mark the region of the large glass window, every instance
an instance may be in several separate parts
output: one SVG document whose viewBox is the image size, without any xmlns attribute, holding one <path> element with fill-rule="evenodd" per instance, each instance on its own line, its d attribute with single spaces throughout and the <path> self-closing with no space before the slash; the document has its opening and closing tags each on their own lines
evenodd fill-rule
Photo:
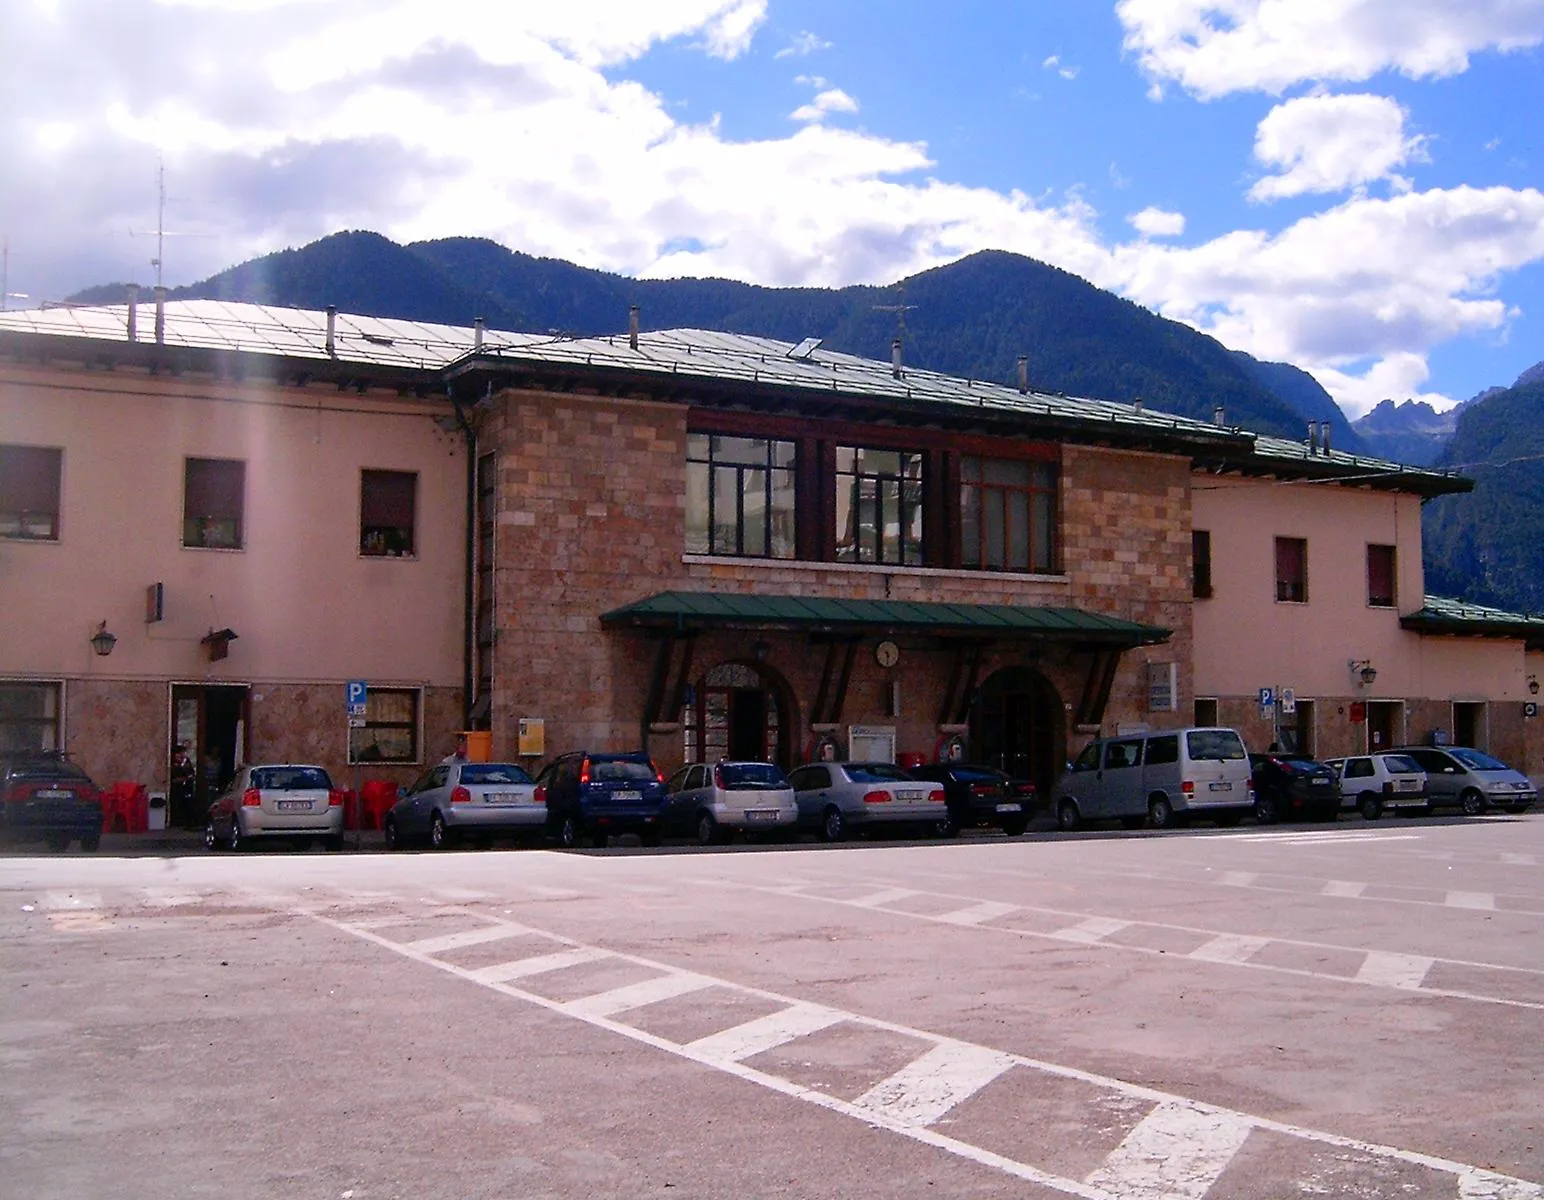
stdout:
<svg viewBox="0 0 1544 1200">
<path fill-rule="evenodd" d="M 692 434 L 688 437 L 686 543 L 687 553 L 793 559 L 795 552 L 795 447 L 793 442 L 768 439 Z"/>
<path fill-rule="evenodd" d="M 243 543 L 244 462 L 235 460 L 188 458 L 185 463 L 183 545 L 189 547 L 240 549 Z"/>
<path fill-rule="evenodd" d="M 923 456 L 919 454 L 851 447 L 836 448 L 836 561 L 914 565 L 923 564 Z"/>
<path fill-rule="evenodd" d="M 60 710 L 60 683 L 0 682 L 0 753 L 55 750 L 61 747 Z"/>
<path fill-rule="evenodd" d="M 54 448 L 12 445 L 0 445 L 0 539 L 54 540 L 58 538 L 62 450 Z"/>
<path fill-rule="evenodd" d="M 363 724 L 349 727 L 349 762 L 354 763 L 387 762 L 409 763 L 418 761 L 420 691 L 410 688 L 380 688 L 371 686 L 367 689 L 366 712 Z"/>
<path fill-rule="evenodd" d="M 1056 570 L 1056 468 L 1050 463 L 963 457 L 960 461 L 961 539 L 961 566 L 1021 572 L 1052 572 Z"/>
<path fill-rule="evenodd" d="M 412 556 L 415 552 L 415 520 L 417 473 L 366 469 L 361 473 L 361 554 L 369 556 Z"/>
</svg>

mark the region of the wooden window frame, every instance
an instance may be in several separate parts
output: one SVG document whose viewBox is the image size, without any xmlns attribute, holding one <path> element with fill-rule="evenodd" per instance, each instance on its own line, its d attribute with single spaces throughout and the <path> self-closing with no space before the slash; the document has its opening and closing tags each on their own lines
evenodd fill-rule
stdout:
<svg viewBox="0 0 1544 1200">
<path fill-rule="evenodd" d="M 364 557 L 414 558 L 417 550 L 416 532 L 418 509 L 417 499 L 419 474 L 414 471 L 364 468 L 360 476 L 360 526 L 359 554 Z"/>
<path fill-rule="evenodd" d="M 24 541 L 59 541 L 63 451 L 59 448 L 10 444 L 0 444 L 0 539 Z"/>
<path fill-rule="evenodd" d="M 1040 461 L 969 454 L 952 455 L 954 469 L 950 476 L 950 493 L 957 498 L 958 523 L 954 529 L 953 544 L 959 548 L 955 564 L 962 569 L 999 573 L 1052 574 L 1057 572 L 1060 559 L 1060 540 L 1059 469 L 1052 468 L 1050 482 L 1019 484 L 991 482 L 985 479 L 989 462 L 1030 462 L 1032 466 Z M 994 494 L 1003 496 L 1003 539 L 999 548 L 1004 566 L 994 566 L 988 562 L 988 522 L 984 517 L 987 497 Z M 1013 534 L 1009 496 L 1024 495 L 1027 525 L 1024 530 L 1023 547 L 1026 566 L 1010 566 Z M 977 501 L 977 534 L 976 561 L 969 561 L 963 535 L 965 507 L 972 493 Z M 1041 546 L 1039 512 L 1047 505 L 1049 509 L 1050 543 Z M 977 463 L 977 479 L 965 479 L 967 462 Z"/>
<path fill-rule="evenodd" d="M 707 485 L 705 521 L 707 548 L 688 551 L 715 556 L 791 561 L 798 558 L 798 518 L 800 502 L 801 446 L 795 439 L 745 433 L 693 431 L 688 436 L 687 470 L 689 475 L 694 467 L 705 468 Z M 746 483 L 749 472 L 762 472 L 761 493 L 763 508 L 760 535 L 763 550 L 748 549 L 746 499 L 752 494 Z M 780 552 L 775 533 L 779 511 L 773 500 L 781 491 L 779 483 L 792 486 L 794 537 L 787 542 L 785 553 Z M 727 438 L 762 443 L 763 461 L 756 464 L 718 459 L 718 440 Z M 721 521 L 718 511 L 719 479 L 733 477 L 731 493 L 736 503 L 732 522 Z M 721 525 L 733 525 L 733 547 L 719 544 L 716 535 Z M 705 457 L 694 456 L 691 441 L 699 436 L 709 443 Z M 785 465 L 777 463 L 779 447 L 788 447 L 794 461 Z M 691 492 L 688 486 L 687 501 L 691 505 Z"/>
<path fill-rule="evenodd" d="M 245 460 L 190 456 L 184 460 L 183 485 L 183 522 L 182 545 L 186 548 L 230 550 L 241 550 L 245 547 L 246 531 L 244 517 L 245 489 Z M 196 505 L 207 511 L 193 511 Z"/>
<path fill-rule="evenodd" d="M 1397 548 L 1392 544 L 1371 544 L 1367 544 L 1367 603 L 1369 607 L 1386 608 L 1397 608 L 1398 583 L 1397 578 Z M 1386 563 L 1380 565 L 1377 560 L 1386 557 Z M 1385 580 L 1378 579 L 1381 574 Z"/>
<path fill-rule="evenodd" d="M 0 693 L 25 693 L 44 697 L 43 716 L 22 715 L 19 710 L 13 715 L 9 701 L 0 702 L 0 754 L 19 751 L 54 751 L 64 747 L 64 687 L 61 681 L 0 679 Z M 40 731 L 41 736 L 36 739 L 19 735 L 28 731 Z"/>
<path fill-rule="evenodd" d="M 1279 536 L 1275 538 L 1275 601 L 1282 603 L 1307 603 L 1309 599 L 1308 556 L 1308 544 L 1305 538 Z"/>
</svg>

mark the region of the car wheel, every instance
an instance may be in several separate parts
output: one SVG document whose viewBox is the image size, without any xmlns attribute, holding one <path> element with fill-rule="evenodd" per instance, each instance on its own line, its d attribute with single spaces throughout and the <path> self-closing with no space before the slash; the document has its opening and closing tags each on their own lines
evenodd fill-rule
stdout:
<svg viewBox="0 0 1544 1200">
<path fill-rule="evenodd" d="M 212 851 L 219 849 L 219 840 L 214 820 L 210 818 L 206 824 L 203 836 L 203 843 L 206 849 Z"/>
<path fill-rule="evenodd" d="M 563 818 L 558 834 L 558 841 L 563 848 L 570 849 L 575 849 L 579 847 L 582 835 L 578 820 L 574 815 L 568 815 Z"/>
<path fill-rule="evenodd" d="M 1471 788 L 1465 790 L 1459 798 L 1465 815 L 1476 816 L 1484 814 L 1487 808 L 1485 797 L 1478 789 Z"/>
<path fill-rule="evenodd" d="M 1172 828 L 1177 824 L 1176 817 L 1170 803 L 1166 798 L 1160 796 L 1152 799 L 1149 804 L 1149 822 L 1154 829 L 1165 829 Z"/>
<path fill-rule="evenodd" d="M 240 832 L 239 819 L 233 814 L 230 820 L 230 826 L 226 836 L 225 843 L 226 849 L 232 852 L 239 852 L 244 848 L 245 842 Z"/>
<path fill-rule="evenodd" d="M 826 809 L 822 817 L 821 833 L 824 840 L 828 842 L 842 842 L 846 836 L 845 818 L 839 808 L 833 806 Z"/>
<path fill-rule="evenodd" d="M 943 818 L 933 823 L 930 830 L 934 836 L 941 839 L 951 839 L 959 836 L 960 830 L 958 822 L 950 815 Z"/>
<path fill-rule="evenodd" d="M 1373 793 L 1364 793 L 1360 798 L 1358 806 L 1360 813 L 1366 821 L 1377 821 L 1382 814 L 1382 802 L 1380 797 Z"/>
<path fill-rule="evenodd" d="M 1076 804 L 1071 799 L 1064 799 L 1058 805 L 1056 812 L 1056 820 L 1058 828 L 1063 831 L 1072 831 L 1078 829 L 1081 824 L 1081 816 Z"/>
<path fill-rule="evenodd" d="M 383 833 L 385 846 L 388 851 L 398 851 L 404 848 L 403 840 L 399 836 L 395 819 L 389 816 L 385 820 L 383 827 Z"/>
<path fill-rule="evenodd" d="M 71 840 L 68 833 L 51 832 L 45 835 L 45 844 L 50 851 L 58 853 L 66 851 Z"/>
<path fill-rule="evenodd" d="M 1027 829 L 1028 819 L 1021 816 L 1005 820 L 1002 826 L 1003 832 L 1010 837 L 1015 837 L 1023 835 Z"/>
<path fill-rule="evenodd" d="M 343 834 L 331 834 L 323 837 L 323 845 L 325 849 L 330 852 L 338 852 L 343 850 L 345 845 L 345 840 Z"/>
<path fill-rule="evenodd" d="M 429 819 L 429 850 L 442 850 L 450 844 L 450 830 L 445 828 L 445 818 L 436 813 Z"/>
<path fill-rule="evenodd" d="M 716 822 L 711 813 L 705 812 L 699 814 L 696 829 L 696 841 L 703 846 L 714 845 L 719 839 L 719 831 Z"/>
<path fill-rule="evenodd" d="M 1277 823 L 1281 819 L 1276 799 L 1274 797 L 1263 794 L 1257 794 L 1253 810 L 1255 819 L 1258 824 L 1264 825 Z"/>
</svg>

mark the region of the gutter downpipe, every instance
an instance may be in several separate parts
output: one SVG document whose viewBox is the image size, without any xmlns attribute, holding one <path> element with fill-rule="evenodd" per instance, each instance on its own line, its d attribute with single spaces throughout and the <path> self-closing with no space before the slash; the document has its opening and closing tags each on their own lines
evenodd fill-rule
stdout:
<svg viewBox="0 0 1544 1200">
<path fill-rule="evenodd" d="M 477 439 L 476 430 L 461 399 L 452 389 L 448 394 L 465 441 L 468 456 L 465 492 L 465 521 L 463 609 L 463 683 L 462 729 L 471 729 L 471 721 L 476 623 L 474 583 L 475 579 L 475 552 L 478 533 L 476 505 L 477 499 Z M 491 397 L 493 385 L 489 382 L 484 396 Z"/>
</svg>

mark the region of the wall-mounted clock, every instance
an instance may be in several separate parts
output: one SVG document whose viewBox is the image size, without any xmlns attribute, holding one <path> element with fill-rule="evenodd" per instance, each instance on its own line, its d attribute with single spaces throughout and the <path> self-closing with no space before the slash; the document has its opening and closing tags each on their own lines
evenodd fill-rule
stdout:
<svg viewBox="0 0 1544 1200">
<path fill-rule="evenodd" d="M 887 669 L 895 666 L 900 656 L 900 650 L 894 641 L 886 640 L 878 643 L 874 651 L 876 662 L 882 667 Z"/>
</svg>

